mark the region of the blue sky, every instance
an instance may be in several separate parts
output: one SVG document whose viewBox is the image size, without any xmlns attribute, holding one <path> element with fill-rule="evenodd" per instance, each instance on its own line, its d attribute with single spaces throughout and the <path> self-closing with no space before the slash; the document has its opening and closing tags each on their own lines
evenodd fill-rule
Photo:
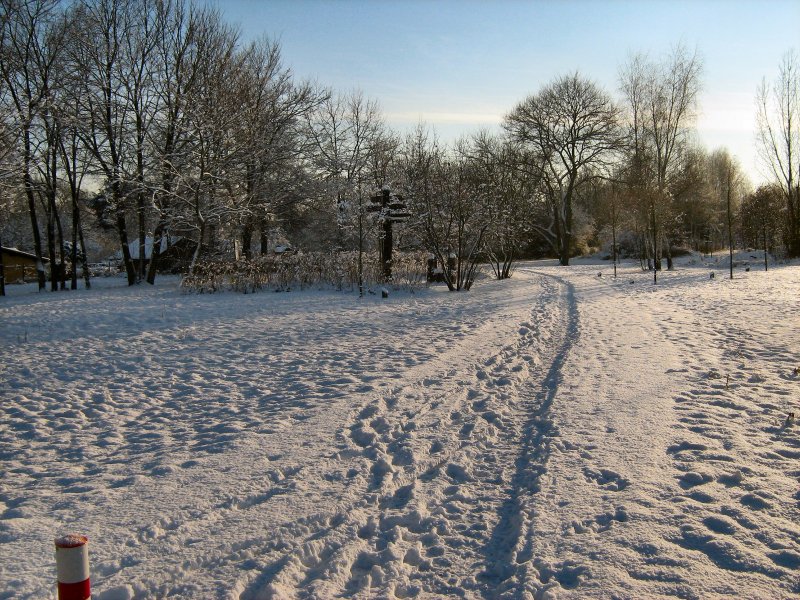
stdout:
<svg viewBox="0 0 800 600">
<path fill-rule="evenodd" d="M 405 132 L 422 120 L 435 128 L 447 142 L 482 127 L 497 128 L 502 117 L 520 101 L 557 76 L 577 70 L 617 96 L 618 69 L 630 53 L 642 51 L 659 58 L 679 42 L 698 51 L 704 62 L 703 88 L 697 125 L 700 139 L 710 149 L 725 145 L 737 156 L 755 184 L 762 180 L 755 151 L 755 92 L 763 77 L 774 79 L 782 56 L 791 46 L 800 51 L 800 4 L 797 0 L 597 1 L 538 1 L 506 0 L 489 1 L 415 0 L 215 0 L 227 20 L 239 25 L 245 41 L 263 35 L 280 40 L 285 62 L 298 77 L 312 79 L 341 92 L 358 89 L 379 102 L 390 126 Z"/>
</svg>

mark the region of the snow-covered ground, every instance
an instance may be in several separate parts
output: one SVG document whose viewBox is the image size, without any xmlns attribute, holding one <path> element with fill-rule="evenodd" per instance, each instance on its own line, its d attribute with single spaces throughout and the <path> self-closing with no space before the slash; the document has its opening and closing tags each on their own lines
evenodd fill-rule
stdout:
<svg viewBox="0 0 800 600">
<path fill-rule="evenodd" d="M 89 536 L 94 597 L 103 600 L 142 598 L 376 598 L 713 597 L 783 598 L 800 596 L 800 424 L 787 423 L 788 412 L 800 413 L 800 266 L 764 269 L 754 260 L 753 269 L 728 280 L 721 261 L 714 280 L 700 263 L 662 274 L 657 286 L 635 265 L 624 266 L 615 281 L 609 263 L 556 267 L 548 263 L 524 263 L 509 282 L 480 281 L 470 293 L 451 294 L 439 288 L 360 300 L 352 294 L 328 291 L 253 294 L 182 295 L 175 279 L 129 289 L 122 280 L 99 280 L 91 292 L 49 294 L 15 286 L 0 306 L 0 598 L 54 598 L 54 536 L 71 530 Z"/>
</svg>

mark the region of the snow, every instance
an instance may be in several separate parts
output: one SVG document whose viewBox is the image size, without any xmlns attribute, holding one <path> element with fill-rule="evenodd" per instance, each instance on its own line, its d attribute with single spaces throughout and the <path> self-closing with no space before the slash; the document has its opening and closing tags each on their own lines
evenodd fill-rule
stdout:
<svg viewBox="0 0 800 600">
<path fill-rule="evenodd" d="M 0 312 L 0 598 L 55 598 L 54 538 L 72 532 L 88 536 L 94 597 L 104 600 L 162 597 L 255 599 L 356 597 L 479 598 L 738 596 L 773 598 L 800 595 L 800 426 L 786 419 L 800 410 L 800 266 L 737 268 L 734 280 L 727 279 L 727 264 L 691 257 L 652 285 L 652 276 L 631 263 L 621 266 L 616 280 L 609 261 L 580 261 L 566 269 L 549 262 L 523 263 L 509 281 L 480 280 L 470 293 L 449 293 L 439 286 L 413 294 L 394 290 L 387 299 L 332 291 L 201 295 L 181 294 L 176 278 L 130 288 L 119 277 L 95 281 L 91 291 L 37 294 L 32 286 L 11 286 Z"/>
</svg>

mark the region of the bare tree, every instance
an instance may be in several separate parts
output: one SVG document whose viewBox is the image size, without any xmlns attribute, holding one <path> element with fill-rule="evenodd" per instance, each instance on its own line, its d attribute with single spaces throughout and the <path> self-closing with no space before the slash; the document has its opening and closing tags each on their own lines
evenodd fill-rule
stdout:
<svg viewBox="0 0 800 600">
<path fill-rule="evenodd" d="M 677 46 L 667 59 L 654 63 L 642 55 L 634 55 L 623 68 L 620 75 L 621 87 L 627 102 L 629 134 L 628 160 L 630 168 L 629 183 L 646 202 L 649 210 L 650 232 L 654 264 L 654 284 L 661 266 L 662 223 L 666 217 L 671 198 L 669 191 L 670 179 L 679 163 L 677 159 L 685 148 L 690 125 L 693 121 L 696 101 L 700 88 L 702 65 L 697 53 L 690 53 L 682 46 Z"/>
<path fill-rule="evenodd" d="M 625 211 L 626 191 L 625 187 L 621 182 L 622 178 L 618 173 L 610 180 L 597 181 L 589 195 L 589 204 L 587 208 L 592 217 L 597 236 L 602 239 L 607 237 L 609 232 L 611 236 L 611 255 L 614 275 L 616 279 L 619 259 L 619 246 L 618 239 L 623 227 L 631 224 L 632 218 L 631 211 Z"/>
<path fill-rule="evenodd" d="M 158 29 L 167 26 L 166 22 L 156 9 L 159 3 L 135 2 L 131 5 L 127 31 L 120 41 L 118 62 L 121 67 L 118 71 L 124 95 L 125 107 L 130 113 L 130 122 L 123 150 L 133 154 L 125 177 L 131 182 L 128 186 L 129 194 L 133 196 L 138 236 L 138 253 L 136 264 L 136 277 L 138 282 L 145 278 L 148 210 L 148 187 L 145 176 L 150 167 L 145 163 L 151 158 L 146 145 L 149 135 L 149 129 L 159 110 L 160 96 L 155 88 L 155 58 L 161 33 Z"/>
<path fill-rule="evenodd" d="M 4 222 L 10 212 L 10 208 L 8 200 L 9 190 L 13 190 L 15 177 L 14 156 L 16 149 L 9 121 L 11 121 L 8 107 L 0 102 L 0 214 L 2 218 L 0 222 L 0 296 L 5 296 L 5 275 L 3 259 L 3 247 L 2 236 Z M 4 81 L 0 78 L 0 98 L 4 97 Z"/>
<path fill-rule="evenodd" d="M 197 8 L 181 0 L 166 0 L 156 5 L 156 23 L 154 30 L 157 37 L 153 61 L 153 86 L 158 108 L 154 121 L 148 129 L 153 174 L 151 180 L 153 204 L 155 209 L 155 224 L 152 249 L 147 275 L 147 283 L 154 284 L 159 267 L 161 248 L 173 219 L 178 185 L 192 148 L 189 126 L 190 106 L 197 92 L 201 68 L 208 59 L 209 45 L 220 25 L 219 13 L 207 8 Z"/>
<path fill-rule="evenodd" d="M 791 50 L 785 54 L 781 63 L 777 80 L 771 85 L 764 81 L 757 92 L 757 129 L 762 159 L 782 191 L 786 207 L 786 244 L 789 255 L 795 257 L 800 256 L 800 60 L 796 51 Z"/>
<path fill-rule="evenodd" d="M 768 270 L 768 255 L 775 242 L 776 234 L 782 225 L 780 215 L 783 196 L 781 189 L 774 184 L 759 187 L 756 191 L 749 194 L 743 200 L 740 212 L 740 217 L 742 224 L 742 230 L 745 242 L 754 246 L 763 248 L 765 272 Z"/>
<path fill-rule="evenodd" d="M 49 163 L 50 146 L 46 143 L 53 138 L 44 138 L 45 145 L 40 148 L 36 141 L 37 132 L 41 133 L 39 120 L 50 102 L 52 67 L 57 57 L 57 50 L 52 43 L 54 37 L 52 27 L 58 15 L 58 0 L 37 0 L 24 2 L 17 0 L 0 0 L 0 12 L 4 16 L 0 22 L 0 73 L 4 82 L 3 102 L 9 104 L 15 116 L 13 127 L 16 131 L 20 146 L 20 157 L 19 177 L 27 199 L 37 265 L 37 277 L 40 290 L 45 288 L 45 276 L 41 237 L 36 207 L 37 196 L 39 189 L 35 177 L 36 167 L 47 168 L 43 165 Z"/>
<path fill-rule="evenodd" d="M 486 209 L 490 216 L 490 224 L 485 236 L 484 249 L 496 278 L 503 279 L 511 277 L 515 260 L 519 257 L 520 248 L 530 233 L 531 211 L 529 199 L 535 196 L 536 174 L 529 173 L 524 167 L 525 162 L 520 146 L 511 140 L 493 136 L 484 131 L 476 135 L 470 144 L 469 159 L 483 189 L 487 204 Z"/>
<path fill-rule="evenodd" d="M 237 235 L 247 208 L 247 194 L 241 189 L 240 168 L 246 149 L 240 145 L 236 134 L 242 118 L 243 103 L 240 94 L 247 76 L 241 55 L 237 50 L 239 32 L 215 19 L 215 24 L 208 29 L 194 91 L 187 105 L 187 121 L 188 149 L 172 167 L 175 178 L 174 204 L 171 214 L 173 225 L 185 231 L 195 230 L 196 242 L 190 272 L 193 270 L 202 252 L 209 229 L 227 224 L 236 228 Z"/>
<path fill-rule="evenodd" d="M 108 203 L 113 214 L 129 286 L 138 282 L 138 273 L 130 253 L 126 216 L 131 190 L 133 159 L 130 142 L 134 113 L 129 103 L 125 84 L 134 66 L 123 61 L 123 47 L 128 36 L 135 35 L 136 13 L 140 7 L 131 0 L 97 0 L 85 5 L 82 22 L 83 26 L 78 33 L 80 46 L 76 54 L 83 75 L 84 89 L 80 91 L 85 117 L 91 126 L 86 132 L 84 141 L 91 152 L 98 171 L 105 179 Z"/>
<path fill-rule="evenodd" d="M 89 150 L 83 141 L 86 137 L 87 130 L 80 96 L 82 72 L 79 62 L 75 60 L 75 49 L 74 41 L 67 37 L 67 46 L 62 60 L 58 66 L 60 73 L 61 83 L 55 93 L 55 108 L 54 117 L 58 122 L 58 148 L 61 170 L 68 186 L 72 217 L 71 237 L 68 260 L 72 264 L 70 289 L 77 290 L 77 269 L 80 260 L 86 289 L 90 289 L 91 285 L 87 253 L 81 214 L 82 210 L 83 182 L 91 166 L 91 158 Z M 76 21 L 81 18 L 81 10 L 74 10 L 66 14 L 65 26 L 67 30 L 77 27 Z"/>
<path fill-rule="evenodd" d="M 621 144 L 618 122 L 618 110 L 609 95 L 592 82 L 576 73 L 558 78 L 521 103 L 506 117 L 504 125 L 511 137 L 532 150 L 533 166 L 543 183 L 551 214 L 550 222 L 546 225 L 540 224 L 535 225 L 536 230 L 545 237 L 557 253 L 561 264 L 568 265 L 573 243 L 573 201 L 577 188 L 595 177 L 600 170 L 610 165 L 613 153 Z"/>
<path fill-rule="evenodd" d="M 485 234 L 491 224 L 483 183 L 469 158 L 469 147 L 466 141 L 460 142 L 452 153 L 439 145 L 438 140 L 421 125 L 406 138 L 403 150 L 402 189 L 412 208 L 413 222 L 426 246 L 442 267 L 444 280 L 450 291 L 470 290 L 477 276 Z"/>
<path fill-rule="evenodd" d="M 674 240 L 680 239 L 696 250 L 717 248 L 722 242 L 720 237 L 724 229 L 722 216 L 724 212 L 719 191 L 712 186 L 709 164 L 710 158 L 705 149 L 699 146 L 689 146 L 682 153 L 670 185 L 670 208 L 671 222 L 676 225 L 675 232 L 670 237 Z"/>
<path fill-rule="evenodd" d="M 276 224 L 280 215 L 295 198 L 291 192 L 297 182 L 295 166 L 309 153 L 313 153 L 315 144 L 304 137 L 308 115 L 329 96 L 326 92 L 321 92 L 309 83 L 295 84 L 290 71 L 284 66 L 279 44 L 265 38 L 248 46 L 242 53 L 244 70 L 247 76 L 242 82 L 241 97 L 244 101 L 244 108 L 238 132 L 241 147 L 246 150 L 242 164 L 241 180 L 246 194 L 247 213 L 243 217 L 242 232 L 243 252 L 249 257 L 251 250 L 251 237 L 256 230 L 260 235 L 261 254 L 268 252 L 269 229 Z M 359 104 L 354 109 L 357 126 L 362 124 Z"/>
<path fill-rule="evenodd" d="M 729 252 L 729 270 L 730 278 L 733 279 L 734 218 L 739 212 L 742 198 L 745 192 L 746 181 L 738 164 L 726 149 L 718 149 L 708 157 L 708 179 L 718 203 L 721 207 L 721 212 L 725 215 L 726 235 Z"/>
<path fill-rule="evenodd" d="M 322 192 L 331 199 L 336 210 L 336 237 L 338 247 L 346 247 L 354 225 L 360 223 L 362 234 L 358 236 L 363 245 L 363 223 L 364 195 L 391 182 L 385 181 L 377 187 L 374 173 L 369 169 L 373 164 L 373 156 L 383 148 L 385 125 L 377 102 L 367 99 L 362 92 L 356 90 L 344 95 L 331 95 L 307 118 L 307 135 L 314 145 L 312 168 L 324 184 Z"/>
</svg>

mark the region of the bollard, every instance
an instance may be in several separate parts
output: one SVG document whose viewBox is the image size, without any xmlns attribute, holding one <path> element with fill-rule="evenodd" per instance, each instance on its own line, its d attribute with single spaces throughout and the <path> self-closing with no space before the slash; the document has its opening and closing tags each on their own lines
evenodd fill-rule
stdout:
<svg viewBox="0 0 800 600">
<path fill-rule="evenodd" d="M 82 535 L 74 534 L 69 534 L 55 539 L 58 588 L 58 600 L 85 600 L 91 597 L 88 552 L 88 538 Z"/>
</svg>

